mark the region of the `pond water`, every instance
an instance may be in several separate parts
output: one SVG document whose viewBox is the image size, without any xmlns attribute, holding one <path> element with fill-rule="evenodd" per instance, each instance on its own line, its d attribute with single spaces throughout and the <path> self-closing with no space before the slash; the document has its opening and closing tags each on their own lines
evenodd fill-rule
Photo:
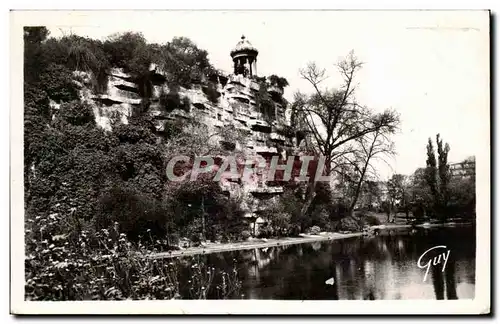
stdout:
<svg viewBox="0 0 500 324">
<path fill-rule="evenodd" d="M 330 299 L 353 300 L 400 299 L 474 299 L 475 281 L 475 227 L 468 227 L 386 231 L 375 237 L 358 237 L 330 242 L 321 242 L 211 254 L 183 260 L 186 269 L 193 262 L 202 262 L 212 267 L 230 271 L 235 263 L 241 284 L 238 294 L 231 298 L 256 299 L 289 299 L 300 300 L 307 299 L 326 300 Z M 444 258 L 435 266 L 431 265 L 425 281 L 426 268 L 419 268 L 417 262 L 420 256 L 429 249 L 439 245 L 445 245 L 447 249 L 435 249 L 427 252 L 420 263 L 425 266 L 426 262 L 443 252 L 450 251 L 443 272 Z M 207 298 L 218 298 L 214 292 L 209 292 Z"/>
</svg>

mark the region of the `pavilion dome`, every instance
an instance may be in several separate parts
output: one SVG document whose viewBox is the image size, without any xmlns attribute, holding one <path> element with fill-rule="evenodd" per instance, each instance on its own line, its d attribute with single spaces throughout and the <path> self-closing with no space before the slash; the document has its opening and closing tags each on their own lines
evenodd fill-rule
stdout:
<svg viewBox="0 0 500 324">
<path fill-rule="evenodd" d="M 231 56 L 234 56 L 241 53 L 251 53 L 255 55 L 259 54 L 258 53 L 258 50 L 247 40 L 245 36 L 242 36 L 240 41 L 239 41 L 231 52 L 230 51 Z"/>
</svg>

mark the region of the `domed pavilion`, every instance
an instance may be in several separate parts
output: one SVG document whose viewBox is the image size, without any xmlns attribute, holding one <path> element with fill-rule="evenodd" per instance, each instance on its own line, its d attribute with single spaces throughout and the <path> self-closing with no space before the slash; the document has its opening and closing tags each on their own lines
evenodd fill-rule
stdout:
<svg viewBox="0 0 500 324">
<path fill-rule="evenodd" d="M 242 36 L 240 41 L 236 45 L 234 49 L 230 52 L 234 65 L 234 75 L 242 75 L 248 77 L 257 76 L 257 60 L 258 50 L 247 40 L 245 36 Z"/>
</svg>

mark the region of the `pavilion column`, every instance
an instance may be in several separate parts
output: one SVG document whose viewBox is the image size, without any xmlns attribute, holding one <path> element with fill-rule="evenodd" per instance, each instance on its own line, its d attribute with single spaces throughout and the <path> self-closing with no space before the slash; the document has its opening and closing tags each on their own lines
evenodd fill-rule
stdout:
<svg viewBox="0 0 500 324">
<path fill-rule="evenodd" d="M 254 75 L 253 68 L 253 64 L 254 58 L 250 57 L 249 59 L 248 57 L 250 71 L 248 72 L 250 72 L 250 76 L 253 76 Z"/>
</svg>

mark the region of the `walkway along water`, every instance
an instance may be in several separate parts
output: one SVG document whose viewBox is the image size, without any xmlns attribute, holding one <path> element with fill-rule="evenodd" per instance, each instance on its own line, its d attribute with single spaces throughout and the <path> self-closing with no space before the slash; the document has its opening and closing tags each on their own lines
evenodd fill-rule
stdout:
<svg viewBox="0 0 500 324">
<path fill-rule="evenodd" d="M 309 235 L 301 234 L 301 237 L 289 237 L 277 239 L 271 239 L 255 241 L 249 241 L 243 242 L 218 244 L 216 243 L 198 247 L 192 247 L 184 249 L 151 254 L 147 255 L 148 258 L 158 259 L 182 257 L 195 255 L 216 253 L 228 251 L 246 250 L 250 249 L 297 244 L 310 243 L 324 241 L 332 241 L 366 235 L 362 232 L 350 233 L 344 233 L 324 232 L 319 235 Z M 415 228 L 427 228 L 446 227 L 465 226 L 472 225 L 472 223 L 462 223 L 448 222 L 450 223 L 435 224 L 427 223 L 416 225 L 378 225 L 369 227 L 368 229 L 376 232 L 378 230 L 393 230 Z"/>
</svg>

